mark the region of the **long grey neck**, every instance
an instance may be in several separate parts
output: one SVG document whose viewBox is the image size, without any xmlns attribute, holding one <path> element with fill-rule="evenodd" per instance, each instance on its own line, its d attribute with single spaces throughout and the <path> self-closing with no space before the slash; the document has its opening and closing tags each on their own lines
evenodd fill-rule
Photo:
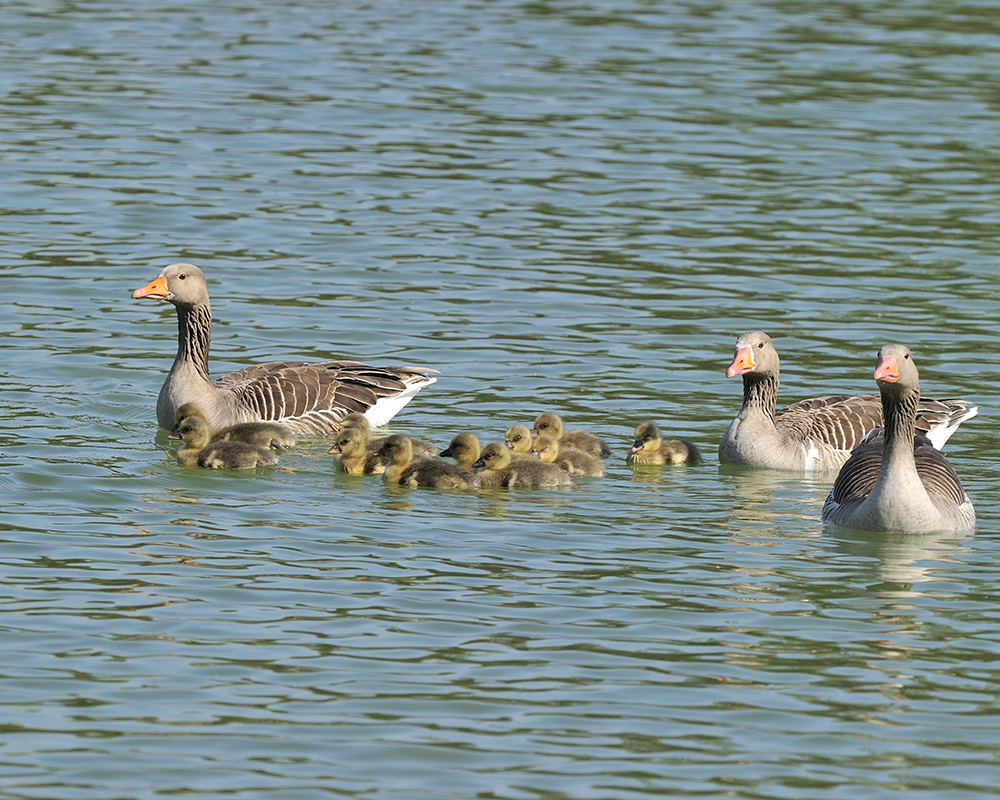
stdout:
<svg viewBox="0 0 1000 800">
<path fill-rule="evenodd" d="M 920 395 L 919 388 L 904 391 L 900 394 L 882 394 L 882 401 L 885 436 L 885 450 L 887 459 L 893 459 L 894 453 L 908 451 L 912 458 L 915 431 L 916 411 Z"/>
<path fill-rule="evenodd" d="M 752 373 L 748 373 L 743 376 L 744 392 L 744 397 L 741 416 L 745 416 L 749 412 L 761 413 L 773 422 L 775 418 L 779 379 L 777 375 L 760 375 Z"/>
<path fill-rule="evenodd" d="M 190 363 L 206 381 L 210 381 L 208 366 L 208 358 L 210 346 L 212 316 L 209 303 L 191 307 L 177 306 L 177 314 L 179 335 L 176 361 Z"/>
</svg>

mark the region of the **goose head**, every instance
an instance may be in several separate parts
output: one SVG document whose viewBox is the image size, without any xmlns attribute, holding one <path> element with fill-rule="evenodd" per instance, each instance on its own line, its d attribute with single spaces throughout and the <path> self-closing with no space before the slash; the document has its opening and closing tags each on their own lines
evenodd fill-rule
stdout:
<svg viewBox="0 0 1000 800">
<path fill-rule="evenodd" d="M 177 438 L 183 441 L 186 447 L 194 449 L 201 449 L 208 445 L 211 439 L 212 431 L 207 421 L 202 416 L 189 416 L 180 420 L 177 427 L 177 437 L 172 434 L 167 438 Z"/>
<path fill-rule="evenodd" d="M 453 457 L 461 466 L 469 466 L 479 458 L 481 449 L 478 438 L 473 433 L 462 433 L 457 435 L 451 440 L 449 447 L 439 453 L 440 457 Z"/>
<path fill-rule="evenodd" d="M 505 438 L 506 446 L 514 452 L 521 454 L 531 454 L 532 436 L 531 430 L 527 426 L 518 424 L 508 428 L 505 434 Z"/>
<path fill-rule="evenodd" d="M 737 339 L 733 361 L 726 371 L 727 378 L 750 373 L 771 374 L 777 374 L 779 370 L 779 360 L 777 352 L 770 337 L 761 331 L 751 331 L 743 334 Z"/>
<path fill-rule="evenodd" d="M 552 463 L 558 458 L 559 449 L 559 444 L 557 439 L 550 435 L 542 434 L 533 442 L 533 451 L 543 462 Z"/>
<path fill-rule="evenodd" d="M 655 424 L 651 422 L 644 422 L 635 429 L 635 434 L 634 443 L 631 449 L 632 454 L 642 451 L 646 447 L 652 445 L 655 449 L 656 443 L 660 442 L 660 434 Z"/>
<path fill-rule="evenodd" d="M 896 344 L 890 344 L 882 347 L 879 352 L 877 365 L 873 373 L 873 377 L 883 394 L 898 394 L 908 390 L 919 389 L 919 374 L 909 349 L 902 345 Z"/>
<path fill-rule="evenodd" d="M 472 466 L 476 468 L 484 468 L 488 470 L 500 470 L 510 465 L 511 459 L 511 452 L 503 442 L 491 442 L 483 448 L 479 458 Z"/>
<path fill-rule="evenodd" d="M 379 449 L 378 453 L 389 461 L 392 465 L 409 464 L 413 459 L 413 454 L 412 443 L 408 437 L 400 434 L 393 434 L 388 437 Z"/>
<path fill-rule="evenodd" d="M 536 437 L 540 435 L 550 435 L 557 439 L 560 438 L 563 432 L 563 422 L 560 416 L 552 412 L 547 412 L 538 416 L 534 424 L 532 435 Z"/>
<path fill-rule="evenodd" d="M 202 271 L 194 265 L 185 263 L 177 263 L 166 266 L 152 282 L 132 292 L 131 299 L 149 299 L 166 301 L 178 306 L 192 307 L 208 304 L 209 300 L 206 280 Z"/>
</svg>

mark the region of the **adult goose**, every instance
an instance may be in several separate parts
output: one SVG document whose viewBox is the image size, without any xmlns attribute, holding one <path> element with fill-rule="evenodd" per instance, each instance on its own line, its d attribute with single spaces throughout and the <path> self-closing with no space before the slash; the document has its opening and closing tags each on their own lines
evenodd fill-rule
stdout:
<svg viewBox="0 0 1000 800">
<path fill-rule="evenodd" d="M 878 394 L 859 396 L 834 395 L 806 399 L 776 412 L 780 359 L 769 335 L 757 330 L 742 334 L 737 340 L 734 359 L 726 372 L 727 377 L 743 375 L 743 403 L 740 413 L 727 429 L 719 445 L 719 462 L 767 468 L 793 470 L 828 470 L 840 468 L 867 433 L 882 425 L 882 404 Z M 962 399 L 921 400 L 917 407 L 916 429 L 928 438 L 932 445 L 940 449 L 961 423 L 977 414 L 979 409 Z"/>
<path fill-rule="evenodd" d="M 972 530 L 976 521 L 974 509 L 954 470 L 942 453 L 924 436 L 916 435 L 916 415 L 919 396 L 919 376 L 910 351 L 899 344 L 885 346 L 879 351 L 877 366 L 873 375 L 880 389 L 885 426 L 856 449 L 841 470 L 823 507 L 823 520 L 855 530 L 898 532 L 946 532 Z"/>
<path fill-rule="evenodd" d="M 168 301 L 176 307 L 179 333 L 178 352 L 157 400 L 157 417 L 160 427 L 172 429 L 176 408 L 187 402 L 195 402 L 203 409 L 213 430 L 245 422 L 278 421 L 299 435 L 330 435 L 334 424 L 351 411 L 363 412 L 374 426 L 385 424 L 422 388 L 436 381 L 427 370 L 404 367 L 375 368 L 355 361 L 333 361 L 312 363 L 275 361 L 243 368 L 211 381 L 208 364 L 212 317 L 204 272 L 192 264 L 179 263 L 166 266 L 155 280 L 132 293 L 133 300 L 143 298 Z"/>
</svg>

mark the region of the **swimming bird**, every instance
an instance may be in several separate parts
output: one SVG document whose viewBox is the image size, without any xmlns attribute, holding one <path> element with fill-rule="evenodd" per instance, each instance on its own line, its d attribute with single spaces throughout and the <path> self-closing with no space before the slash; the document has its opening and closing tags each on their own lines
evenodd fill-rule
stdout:
<svg viewBox="0 0 1000 800">
<path fill-rule="evenodd" d="M 208 361 L 212 317 L 205 275 L 197 266 L 178 262 L 165 267 L 156 279 L 131 294 L 133 299 L 146 298 L 171 302 L 176 308 L 178 323 L 178 352 L 157 399 L 157 417 L 160 427 L 172 429 L 176 408 L 187 402 L 196 402 L 204 411 L 213 430 L 244 422 L 277 421 L 299 435 L 330 435 L 332 424 L 351 411 L 363 412 L 374 425 L 386 424 L 419 390 L 435 382 L 430 370 L 405 367 L 373 367 L 354 361 L 301 362 L 277 361 L 246 367 L 212 381 L 209 376 Z"/>
<path fill-rule="evenodd" d="M 823 519 L 839 526 L 859 530 L 922 533 L 972 530 L 976 521 L 974 508 L 955 471 L 942 453 L 924 436 L 916 434 L 916 417 L 919 398 L 919 374 L 909 349 L 895 343 L 881 348 L 873 376 L 879 386 L 885 427 L 856 448 L 841 470 L 823 507 Z"/>
<path fill-rule="evenodd" d="M 630 452 L 626 457 L 626 462 L 633 465 L 696 464 L 702 461 L 699 449 L 689 441 L 677 439 L 663 439 L 656 425 L 652 422 L 646 421 L 635 428 L 634 441 Z"/>
<path fill-rule="evenodd" d="M 473 433 L 459 433 L 451 440 L 449 447 L 439 453 L 440 457 L 453 457 L 459 465 L 474 472 L 472 464 L 479 459 L 481 450 L 478 438 Z"/>
<path fill-rule="evenodd" d="M 336 441 L 327 453 L 337 455 L 336 464 L 337 471 L 353 475 L 374 475 L 383 474 L 389 461 L 377 451 L 372 449 L 371 444 L 365 429 L 359 426 L 350 426 L 338 432 Z"/>
<path fill-rule="evenodd" d="M 727 378 L 742 374 L 744 391 L 741 411 L 725 432 L 719 446 L 719 462 L 786 470 L 823 470 L 840 468 L 868 432 L 882 425 L 882 404 L 878 395 L 851 396 L 841 395 L 817 397 L 801 401 L 776 412 L 776 404 L 779 380 L 779 358 L 771 338 L 760 330 L 743 333 L 737 340 L 734 359 L 726 372 Z M 934 446 L 940 449 L 961 423 L 977 414 L 979 409 L 962 399 L 926 400 L 919 401 L 917 413 L 917 430 L 926 435 Z"/>
<path fill-rule="evenodd" d="M 343 431 L 355 426 L 362 429 L 368 439 L 368 446 L 370 451 L 377 454 L 388 435 L 375 437 L 374 431 L 368 419 L 364 414 L 357 412 L 351 412 L 342 419 L 339 423 L 334 426 L 335 430 Z M 437 457 L 439 448 L 432 443 L 419 437 L 409 436 L 413 449 L 415 457 L 432 458 Z"/>
<path fill-rule="evenodd" d="M 516 424 L 507 429 L 505 433 L 505 442 L 507 447 L 515 454 L 529 457 L 532 453 L 532 448 L 533 438 L 530 430 L 526 425 Z"/>
<path fill-rule="evenodd" d="M 572 481 L 568 473 L 553 464 L 549 464 L 533 458 L 515 458 L 504 442 L 491 442 L 483 448 L 480 458 L 473 465 L 481 470 L 478 474 L 483 486 L 518 488 L 555 488 L 571 485 Z"/>
<path fill-rule="evenodd" d="M 478 476 L 471 471 L 451 462 L 438 459 L 414 458 L 412 444 L 407 436 L 394 434 L 388 437 L 378 452 L 390 462 L 381 476 L 386 483 L 397 483 L 413 487 L 420 486 L 447 489 L 479 488 L 480 484 Z"/>
<path fill-rule="evenodd" d="M 238 441 L 229 441 L 223 442 L 213 441 L 211 429 L 205 419 L 195 414 L 181 420 L 176 434 L 170 434 L 182 440 L 185 446 L 178 455 L 178 462 L 185 466 L 196 466 L 209 469 L 250 469 L 260 466 L 269 466 L 278 463 L 278 457 L 269 449 Z"/>
<path fill-rule="evenodd" d="M 563 446 L 561 442 L 551 435 L 539 435 L 533 444 L 533 450 L 542 462 L 553 464 L 564 470 L 570 475 L 576 477 L 603 477 L 606 472 L 605 464 L 600 458 L 590 453 L 567 446 Z"/>
<path fill-rule="evenodd" d="M 532 433 L 535 437 L 542 434 L 552 435 L 563 447 L 571 447 L 603 458 L 609 456 L 611 452 L 600 438 L 594 434 L 583 430 L 564 430 L 564 423 L 560 416 L 550 411 L 537 416 Z"/>
<path fill-rule="evenodd" d="M 251 422 L 238 424 L 212 432 L 211 439 L 218 442 L 235 441 L 251 444 L 261 447 L 269 447 L 280 451 L 294 446 L 296 440 L 290 429 L 280 423 L 268 422 Z M 176 410 L 174 431 L 176 431 L 182 419 L 192 416 L 198 416 L 204 419 L 206 414 L 194 403 L 185 403 Z"/>
</svg>

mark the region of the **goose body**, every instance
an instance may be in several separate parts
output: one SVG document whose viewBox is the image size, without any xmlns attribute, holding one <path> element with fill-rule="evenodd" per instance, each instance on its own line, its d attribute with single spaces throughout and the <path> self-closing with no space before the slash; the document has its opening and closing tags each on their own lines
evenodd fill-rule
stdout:
<svg viewBox="0 0 1000 800">
<path fill-rule="evenodd" d="M 473 465 L 480 470 L 479 477 L 483 486 L 518 488 L 556 488 L 571 485 L 572 481 L 568 473 L 553 464 L 549 464 L 533 458 L 516 458 L 504 442 L 493 442 L 484 446 L 479 460 Z"/>
<path fill-rule="evenodd" d="M 606 472 L 605 464 L 599 457 L 587 452 L 569 447 L 564 447 L 560 441 L 551 436 L 542 434 L 533 443 L 533 449 L 543 463 L 552 464 L 564 470 L 570 475 L 576 477 L 603 477 Z"/>
<path fill-rule="evenodd" d="M 976 523 L 975 511 L 954 470 L 943 454 L 926 437 L 916 433 L 916 411 L 919 399 L 919 375 L 909 350 L 901 345 L 886 345 L 880 351 L 874 377 L 878 384 L 884 409 L 885 426 L 857 448 L 842 468 L 824 505 L 823 519 L 839 526 L 859 530 L 895 532 L 943 532 L 971 530 Z"/>
<path fill-rule="evenodd" d="M 459 489 L 478 488 L 481 482 L 476 474 L 456 464 L 443 460 L 414 458 L 412 444 L 408 437 L 398 434 L 388 436 L 379 453 L 388 460 L 388 464 L 382 476 L 385 483 L 396 483 L 413 487 L 421 486 L 445 489 Z"/>
<path fill-rule="evenodd" d="M 601 458 L 609 456 L 611 452 L 598 436 L 590 432 L 576 429 L 572 430 L 565 430 L 563 421 L 559 415 L 551 412 L 545 412 L 537 417 L 532 434 L 536 436 L 546 434 L 553 436 L 564 447 L 569 447 L 589 453 Z"/>
<path fill-rule="evenodd" d="M 651 422 L 643 422 L 635 429 L 634 442 L 629 453 L 626 457 L 626 462 L 635 465 L 696 464 L 702 462 L 700 452 L 694 444 L 685 440 L 662 438 L 656 425 Z"/>
<path fill-rule="evenodd" d="M 882 425 L 883 417 L 880 395 L 848 396 L 844 395 L 824 396 L 803 400 L 777 412 L 776 407 L 779 378 L 779 358 L 771 339 L 764 332 L 752 331 L 738 337 L 734 359 L 726 373 L 727 377 L 743 375 L 744 397 L 741 411 L 723 435 L 718 451 L 720 462 L 767 468 L 804 471 L 838 469 L 846 462 L 854 448 L 874 429 Z M 916 428 L 939 450 L 961 423 L 977 415 L 978 409 L 962 399 L 926 400 L 918 402 Z"/>
<path fill-rule="evenodd" d="M 212 319 L 206 280 L 200 268 L 190 264 L 172 264 L 164 268 L 156 279 L 132 293 L 133 299 L 146 298 L 171 302 L 177 310 L 179 337 L 176 357 L 157 398 L 157 418 L 161 427 L 172 428 L 176 409 L 186 402 L 195 402 L 202 408 L 211 427 L 217 429 L 246 422 L 277 421 L 299 435 L 330 435 L 332 425 L 352 410 L 364 413 L 375 426 L 387 423 L 422 388 L 435 382 L 430 371 L 403 367 L 378 368 L 353 361 L 302 362 L 276 361 L 243 368 L 212 381 L 209 376 L 208 361 Z"/>
</svg>

